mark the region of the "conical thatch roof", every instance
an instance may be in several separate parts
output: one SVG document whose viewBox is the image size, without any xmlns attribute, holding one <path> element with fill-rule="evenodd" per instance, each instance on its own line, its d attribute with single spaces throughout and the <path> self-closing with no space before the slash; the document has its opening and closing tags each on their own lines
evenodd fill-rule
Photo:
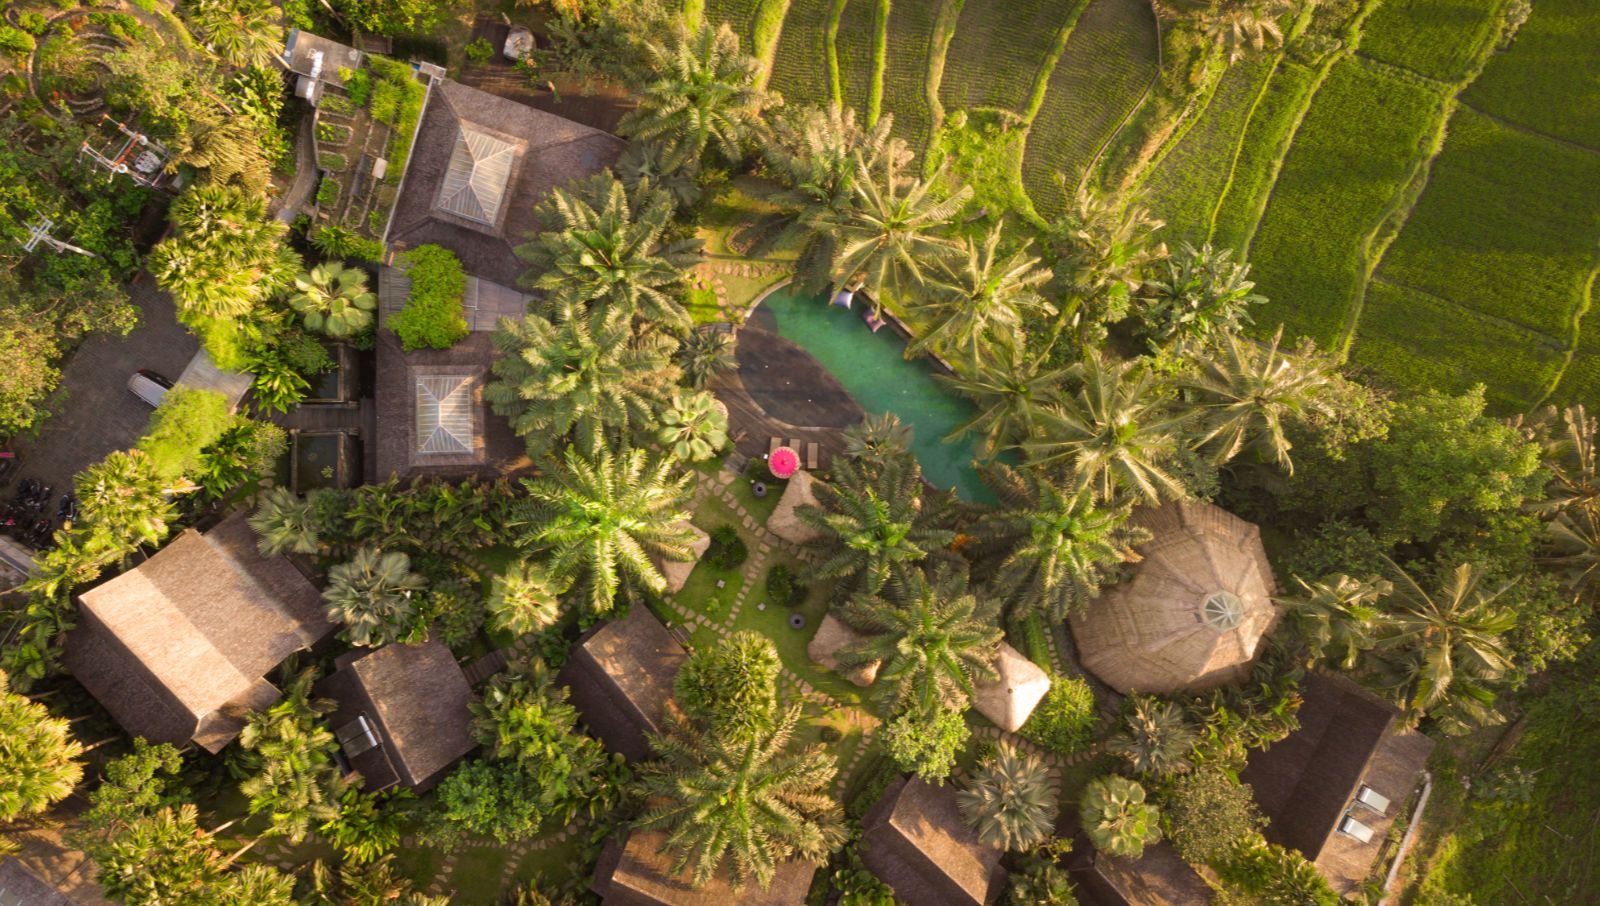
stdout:
<svg viewBox="0 0 1600 906">
<path fill-rule="evenodd" d="M 836 656 L 839 650 L 866 637 L 829 613 L 823 618 L 807 649 L 808 655 L 813 662 L 831 671 L 839 672 L 842 677 L 861 687 L 869 686 L 875 681 L 879 664 L 874 662 L 841 672 Z"/>
<path fill-rule="evenodd" d="M 1142 558 L 1129 581 L 1107 590 L 1071 620 L 1083 666 L 1120 691 L 1169 693 L 1181 690 L 1203 690 L 1244 678 L 1262 640 L 1280 614 L 1271 598 L 1275 583 L 1256 526 L 1208 503 L 1184 502 L 1136 510 L 1132 521 L 1152 532 L 1153 539 L 1137 549 Z"/>
<path fill-rule="evenodd" d="M 1001 642 L 995 665 L 998 676 L 993 682 L 979 681 L 975 684 L 974 708 L 1002 729 L 1014 733 L 1020 730 L 1034 709 L 1051 687 L 1051 680 L 1046 672 L 1011 646 Z"/>
<path fill-rule="evenodd" d="M 818 538 L 822 535 L 817 529 L 801 520 L 795 510 L 802 505 L 818 505 L 812 486 L 815 480 L 810 473 L 802 470 L 794 473 L 767 524 L 769 530 L 785 540 L 798 545 L 802 545 Z"/>
<path fill-rule="evenodd" d="M 686 526 L 694 535 L 694 540 L 689 546 L 695 558 L 688 561 L 674 561 L 652 554 L 650 559 L 666 580 L 669 593 L 676 593 L 683 588 L 699 559 L 710 546 L 710 538 L 708 534 L 692 524 L 680 523 L 680 526 Z"/>
</svg>

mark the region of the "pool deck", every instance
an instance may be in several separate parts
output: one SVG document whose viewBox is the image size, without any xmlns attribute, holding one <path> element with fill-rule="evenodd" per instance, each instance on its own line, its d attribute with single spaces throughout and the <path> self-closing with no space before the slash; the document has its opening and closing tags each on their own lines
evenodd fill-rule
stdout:
<svg viewBox="0 0 1600 906">
<path fill-rule="evenodd" d="M 820 468 L 826 469 L 844 449 L 843 429 L 865 417 L 862 408 L 826 369 L 800 347 L 753 323 L 738 331 L 738 368 L 723 372 L 711 381 L 710 389 L 729 409 L 729 433 L 739 454 L 754 460 L 766 455 L 772 437 L 798 441 L 802 446 L 814 442 L 821 448 Z"/>
</svg>

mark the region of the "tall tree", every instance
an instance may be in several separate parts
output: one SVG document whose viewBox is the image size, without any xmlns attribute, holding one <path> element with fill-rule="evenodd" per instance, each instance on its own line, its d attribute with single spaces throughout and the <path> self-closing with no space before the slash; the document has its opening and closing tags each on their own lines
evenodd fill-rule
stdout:
<svg viewBox="0 0 1600 906">
<path fill-rule="evenodd" d="M 339 261 L 321 263 L 307 272 L 301 272 L 293 281 L 295 292 L 289 296 L 289 304 L 302 316 L 306 329 L 335 338 L 346 338 L 365 332 L 372 325 L 378 297 L 368 289 L 366 273 L 358 268 L 348 268 Z"/>
<path fill-rule="evenodd" d="M 1281 351 L 1282 326 L 1265 347 L 1228 330 L 1221 333 L 1212 349 L 1196 357 L 1196 369 L 1181 382 L 1193 393 L 1205 421 L 1194 446 L 1208 450 L 1213 461 L 1221 464 L 1246 451 L 1253 451 L 1292 474 L 1293 467 L 1286 427 L 1292 421 L 1305 418 L 1322 408 L 1321 399 L 1337 376 L 1333 359 L 1312 354 L 1292 354 Z"/>
<path fill-rule="evenodd" d="M 982 454 L 991 458 L 1001 451 L 1034 438 L 1040 429 L 1044 410 L 1062 401 L 1063 386 L 1070 374 L 1070 369 L 1049 367 L 1042 356 L 1032 353 L 1021 342 L 1001 342 L 991 347 L 987 356 L 964 375 L 937 376 L 941 382 L 969 398 L 977 409 L 974 417 L 957 428 L 948 439 L 952 440 L 969 433 L 977 434 Z"/>
<path fill-rule="evenodd" d="M 715 325 L 706 325 L 689 332 L 682 341 L 675 359 L 690 387 L 699 390 L 706 389 L 715 374 L 737 367 L 737 361 L 735 357 L 736 335 L 730 330 L 717 330 Z"/>
<path fill-rule="evenodd" d="M 667 42 L 648 42 L 646 47 L 650 72 L 636 94 L 639 105 L 618 123 L 619 133 L 636 140 L 656 143 L 662 148 L 662 165 L 672 168 L 702 159 L 712 147 L 728 161 L 736 163 L 743 159 L 745 142 L 761 128 L 761 111 L 774 101 L 759 86 L 760 62 L 740 52 L 738 37 L 726 23 L 716 27 L 703 23 L 694 33 L 675 28 Z"/>
<path fill-rule="evenodd" d="M 1057 804 L 1048 769 L 1039 757 L 1003 739 L 993 755 L 979 763 L 956 798 L 966 822 L 977 831 L 980 841 L 997 849 L 1028 851 L 1047 841 L 1053 835 Z"/>
<path fill-rule="evenodd" d="M 292 844 L 302 842 L 313 826 L 337 818 L 346 782 L 334 756 L 338 744 L 325 719 L 337 706 L 332 700 L 315 698 L 311 692 L 319 673 L 312 667 L 299 671 L 284 689 L 281 699 L 265 711 L 250 713 L 238 738 L 241 749 L 239 768 L 248 774 L 239 787 L 249 801 L 249 813 L 269 815 L 268 834 L 285 836 Z"/>
<path fill-rule="evenodd" d="M 53 717 L 45 707 L 9 690 L 9 682 L 5 673 L 0 671 L 0 824 L 43 813 L 48 807 L 70 795 L 82 777 L 81 757 L 85 748 L 70 734 L 70 721 Z"/>
<path fill-rule="evenodd" d="M 1059 306 L 1052 337 L 1070 330 L 1081 345 L 1093 345 L 1105 336 L 1105 325 L 1121 320 L 1130 312 L 1133 297 L 1143 284 L 1149 268 L 1166 256 L 1166 248 L 1154 236 L 1164 224 L 1151 216 L 1149 210 L 1133 198 L 1099 195 L 1086 187 L 1078 189 L 1070 209 L 1049 227 L 1049 235 L 1058 259 L 1052 269 L 1056 279 L 1055 290 L 1065 297 L 1065 304 Z"/>
<path fill-rule="evenodd" d="M 384 552 L 372 546 L 356 550 L 351 560 L 332 567 L 323 597 L 330 620 L 343 625 L 342 636 L 353 645 L 379 647 L 399 641 L 411 641 L 426 638 L 426 615 L 422 608 L 425 579 L 410 570 L 411 560 L 403 551 Z"/>
<path fill-rule="evenodd" d="M 874 166 L 856 152 L 855 205 L 821 213 L 811 228 L 833 235 L 832 281 L 836 285 L 861 283 L 869 292 L 905 298 L 907 293 L 923 286 L 926 280 L 924 265 L 956 253 L 960 247 L 940 234 L 972 197 L 973 189 L 965 184 L 941 199 L 938 193 L 944 181 L 942 172 L 927 179 L 907 177 L 902 170 L 908 161 L 894 154 L 881 155 Z"/>
<path fill-rule="evenodd" d="M 523 558 L 492 578 L 486 606 L 490 616 L 490 624 L 495 629 L 520 636 L 539 631 L 555 623 L 560 617 L 560 594 L 564 589 L 563 585 L 553 580 L 539 564 Z"/>
<path fill-rule="evenodd" d="M 1360 656 L 1376 646 L 1384 625 L 1383 609 L 1377 603 L 1393 591 L 1392 583 L 1376 577 L 1361 581 L 1339 573 L 1314 582 L 1294 577 L 1300 591 L 1278 600 L 1285 606 L 1289 619 L 1319 658 L 1323 658 L 1347 671 L 1355 669 Z"/>
<path fill-rule="evenodd" d="M 1253 322 L 1247 307 L 1266 302 L 1266 298 L 1253 292 L 1254 283 L 1248 280 L 1249 265 L 1233 261 L 1233 249 L 1216 249 L 1208 242 L 1198 249 L 1184 241 L 1178 253 L 1165 259 L 1157 276 L 1145 283 L 1143 304 L 1138 316 L 1144 323 L 1152 345 L 1159 350 L 1175 345 L 1184 348 L 1196 343 L 1207 343 L 1219 334 L 1239 331 Z"/>
<path fill-rule="evenodd" d="M 258 536 L 258 547 L 263 556 L 276 556 L 287 553 L 314 554 L 320 550 L 319 528 L 321 520 L 315 503 L 310 498 L 302 498 L 286 487 L 278 486 L 266 490 L 258 504 L 256 512 L 249 517 L 249 523 Z"/>
<path fill-rule="evenodd" d="M 815 544 L 822 556 L 810 567 L 810 574 L 816 579 L 845 579 L 847 588 L 870 595 L 878 593 L 892 577 L 904 576 L 911 566 L 935 549 L 949 546 L 955 534 L 936 526 L 922 505 L 921 473 L 910 455 L 893 457 L 879 466 L 869 466 L 847 459 L 836 460 L 830 482 L 814 486 L 819 506 L 801 506 L 796 515 L 823 534 Z"/>
<path fill-rule="evenodd" d="M 1005 257 L 999 251 L 1004 232 L 1002 223 L 996 223 L 982 243 L 968 237 L 957 255 L 941 259 L 927 289 L 927 297 L 920 299 L 914 310 L 928 325 L 905 349 L 908 357 L 928 350 L 939 351 L 965 362 L 969 370 L 977 366 L 994 343 L 1010 341 L 1024 332 L 1025 324 L 1050 309 L 1037 289 L 1052 279 L 1051 271 L 1037 267 L 1040 259 L 1030 253 L 1028 242 Z"/>
<path fill-rule="evenodd" d="M 280 10 L 268 0 L 196 0 L 188 10 L 188 17 L 212 52 L 232 66 L 271 69 L 283 47 L 283 34 Z"/>
<path fill-rule="evenodd" d="M 152 248 L 148 265 L 160 288 L 172 294 L 181 315 L 208 318 L 231 318 L 245 315 L 289 284 L 299 267 L 298 255 L 281 244 L 288 225 L 266 216 L 266 198 L 249 195 L 238 189 L 217 184 L 189 188 L 173 202 L 169 215 L 176 234 Z"/>
<path fill-rule="evenodd" d="M 1125 758 L 1136 773 L 1162 776 L 1186 772 L 1194 766 L 1191 757 L 1200 740 L 1181 708 L 1173 702 L 1162 701 L 1151 696 L 1136 695 L 1130 701 L 1124 720 L 1124 726 L 1107 741 L 1107 751 Z"/>
<path fill-rule="evenodd" d="M 1232 2 L 1218 4 L 1200 17 L 1201 30 L 1227 58 L 1230 64 L 1236 62 L 1252 51 L 1261 51 L 1270 43 L 1283 41 L 1284 35 L 1278 21 L 1279 17 L 1295 9 L 1294 0 L 1236 0 Z"/>
<path fill-rule="evenodd" d="M 77 475 L 74 481 L 74 490 L 81 503 L 84 521 L 126 541 L 128 547 L 157 544 L 166 537 L 176 513 L 174 496 L 194 490 L 196 486 L 184 479 L 165 480 L 157 475 L 149 457 L 139 449 L 114 452 Z"/>
<path fill-rule="evenodd" d="M 676 699 L 689 716 L 700 721 L 713 733 L 750 736 L 770 729 L 778 712 L 778 678 L 783 666 L 773 641 L 758 633 L 740 630 L 710 646 L 697 648 L 679 670 L 675 680 Z"/>
</svg>

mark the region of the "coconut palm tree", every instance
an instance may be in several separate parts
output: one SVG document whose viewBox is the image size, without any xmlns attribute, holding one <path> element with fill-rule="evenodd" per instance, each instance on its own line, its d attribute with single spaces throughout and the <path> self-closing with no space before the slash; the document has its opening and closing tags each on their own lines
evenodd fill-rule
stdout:
<svg viewBox="0 0 1600 906">
<path fill-rule="evenodd" d="M 747 736 L 703 731 L 691 723 L 669 716 L 666 733 L 650 740 L 661 758 L 638 768 L 638 790 L 646 802 L 646 810 L 632 825 L 641 829 L 666 831 L 663 850 L 672 855 L 672 873 L 692 868 L 692 883 L 703 886 L 723 866 L 735 887 L 751 881 L 764 888 L 769 885 L 779 864 L 794 858 L 820 864 L 845 841 L 842 810 L 831 794 L 836 762 L 820 745 L 801 748 L 792 744 L 801 709 L 793 706 L 780 714 L 771 729 Z"/>
<path fill-rule="evenodd" d="M 690 388 L 705 390 L 716 373 L 737 367 L 735 355 L 736 336 L 732 331 L 715 329 L 709 325 L 692 330 L 683 340 L 675 358 Z"/>
<path fill-rule="evenodd" d="M 1162 776 L 1187 772 L 1193 767 L 1191 757 L 1199 742 L 1199 736 L 1179 706 L 1175 703 L 1143 695 L 1134 695 L 1124 718 L 1124 728 L 1107 740 L 1106 751 L 1125 758 L 1136 773 Z"/>
<path fill-rule="evenodd" d="M 1177 452 L 1182 418 L 1169 413 L 1167 393 L 1150 370 L 1131 362 L 1111 362 L 1096 351 L 1089 351 L 1085 359 L 1071 371 L 1081 383 L 1080 390 L 1039 412 L 1037 436 L 1021 444 L 1032 466 L 1041 468 L 1064 464 L 1076 488 L 1091 488 L 1101 501 L 1113 500 L 1122 490 L 1149 504 L 1165 498 L 1178 499 L 1186 495 L 1185 487 L 1168 469 Z"/>
<path fill-rule="evenodd" d="M 854 184 L 855 205 L 821 214 L 813 229 L 832 233 L 835 250 L 831 268 L 834 285 L 859 283 L 875 295 L 887 293 L 899 299 L 925 283 L 924 265 L 958 252 L 960 246 L 940 234 L 972 197 L 972 187 L 963 185 L 943 199 L 937 196 L 936 187 L 944 184 L 942 171 L 927 179 L 909 178 L 901 171 L 905 163 L 895 154 L 882 155 L 874 167 L 857 151 L 856 162 L 858 171 Z"/>
<path fill-rule="evenodd" d="M 1042 412 L 1062 401 L 1063 386 L 1071 373 L 1068 368 L 1049 368 L 1043 356 L 1031 353 L 1019 342 L 1000 342 L 992 345 L 984 358 L 964 374 L 935 376 L 947 386 L 964 395 L 974 403 L 977 414 L 945 438 L 949 443 L 968 433 L 977 433 L 983 456 L 991 457 L 1003 450 L 1033 438 L 1040 429 Z"/>
<path fill-rule="evenodd" d="M 325 719 L 337 708 L 333 700 L 313 697 L 313 687 L 319 673 L 310 666 L 294 675 L 278 702 L 263 712 L 250 712 L 238 738 L 242 752 L 238 767 L 248 775 L 239 787 L 249 801 L 249 814 L 268 813 L 270 821 L 266 834 L 285 836 L 292 843 L 300 844 L 315 825 L 338 817 L 341 797 L 347 784 L 334 756 L 338 744 Z"/>
<path fill-rule="evenodd" d="M 1379 644 L 1391 667 L 1393 686 L 1413 723 L 1426 713 L 1438 719 L 1447 732 L 1457 732 L 1492 721 L 1496 716 L 1489 684 L 1502 677 L 1514 665 L 1503 635 L 1516 626 L 1516 614 L 1497 602 L 1508 586 L 1490 590 L 1482 587 L 1482 572 L 1465 562 L 1443 579 L 1436 593 L 1430 594 L 1405 571 L 1389 560 L 1393 591 L 1386 606 L 1388 630 Z"/>
<path fill-rule="evenodd" d="M 676 473 L 669 458 L 652 462 L 642 449 L 615 454 L 604 448 L 595 457 L 585 458 L 569 447 L 560 466 L 542 478 L 523 481 L 530 498 L 519 506 L 510 528 L 520 531 L 516 541 L 520 548 L 548 547 L 547 569 L 555 581 L 574 581 L 578 595 L 595 615 L 609 613 L 617 593 L 627 582 L 660 594 L 667 584 L 651 557 L 687 562 L 693 559 L 689 546 L 694 538 L 685 507 L 689 496 L 689 474 Z"/>
<path fill-rule="evenodd" d="M 909 570 L 891 591 L 892 599 L 864 594 L 852 597 L 838 613 L 842 621 L 868 636 L 841 649 L 836 655 L 841 666 L 848 668 L 875 663 L 880 665 L 875 683 L 897 712 L 912 706 L 925 714 L 940 706 L 958 708 L 966 704 L 974 692 L 974 680 L 993 680 L 997 675 L 994 664 L 1003 635 L 992 598 L 980 601 L 968 591 L 966 573 L 940 566 L 930 578 L 919 570 Z"/>
<path fill-rule="evenodd" d="M 1384 627 L 1384 614 L 1377 602 L 1393 591 L 1392 583 L 1376 577 L 1360 580 L 1341 574 L 1310 583 L 1295 577 L 1300 592 L 1279 599 L 1294 626 L 1319 657 L 1328 659 L 1347 672 L 1355 668 L 1361 654 L 1375 647 Z"/>
<path fill-rule="evenodd" d="M 979 473 L 998 498 L 998 506 L 982 513 L 967 532 L 979 540 L 975 550 L 991 568 L 985 570 L 992 593 L 1004 600 L 1010 617 L 1041 613 L 1058 622 L 1089 601 L 1120 564 L 1139 560 L 1134 547 L 1150 538 L 1149 532 L 1128 523 L 1132 502 L 1098 506 L 1091 489 L 1064 490 L 1034 471 L 1018 471 L 1001 463 L 980 466 Z"/>
<path fill-rule="evenodd" d="M 227 318 L 245 315 L 288 284 L 301 265 L 293 251 L 280 245 L 288 225 L 266 216 L 266 199 L 229 186 L 203 185 L 187 189 L 172 205 L 169 215 L 177 234 L 153 247 L 147 266 L 161 288 L 172 294 L 181 314 L 209 318 Z"/>
<path fill-rule="evenodd" d="M 1018 749 L 1010 740 L 1002 740 L 994 754 L 979 764 L 956 797 L 965 821 L 978 833 L 979 840 L 999 850 L 1028 851 L 1047 841 L 1053 835 L 1057 804 L 1048 769 L 1042 759 L 1028 751 Z"/>
<path fill-rule="evenodd" d="M 892 412 L 866 414 L 863 420 L 843 430 L 844 455 L 878 467 L 889 459 L 904 457 L 911 454 L 914 431 L 913 427 L 905 424 Z"/>
<path fill-rule="evenodd" d="M 652 142 L 631 142 L 613 168 L 629 193 L 637 194 L 642 186 L 653 186 L 668 192 L 677 206 L 686 207 L 694 205 L 703 194 L 697 178 L 698 170 L 697 162 L 689 161 L 670 168 L 664 165 L 662 149 Z"/>
<path fill-rule="evenodd" d="M 1039 258 L 1029 253 L 1031 241 L 1002 259 L 998 252 L 1003 235 L 1003 224 L 997 222 L 982 243 L 968 237 L 960 255 L 941 260 L 927 288 L 927 294 L 914 309 L 927 326 L 905 351 L 908 357 L 933 349 L 964 360 L 970 368 L 975 367 L 998 336 L 1003 342 L 1022 333 L 1025 324 L 1038 314 L 1051 310 L 1037 289 L 1052 279 L 1051 271 L 1039 268 Z"/>
<path fill-rule="evenodd" d="M 1589 596 L 1600 583 L 1600 502 L 1591 502 L 1584 505 L 1574 505 L 1557 512 L 1547 524 L 1545 544 L 1541 552 L 1541 562 L 1553 567 L 1564 575 L 1568 586 L 1575 596 Z"/>
<path fill-rule="evenodd" d="M 0 824 L 45 812 L 53 804 L 70 796 L 81 779 L 84 747 L 71 735 L 69 720 L 53 717 L 45 707 L 9 690 L 9 682 L 5 673 L 0 670 Z"/>
<path fill-rule="evenodd" d="M 1600 454 L 1597 454 L 1596 437 L 1600 422 L 1588 416 L 1583 404 L 1576 404 L 1561 410 L 1549 407 L 1541 413 L 1532 433 L 1541 443 L 1542 460 L 1552 476 L 1545 500 L 1531 504 L 1534 511 L 1545 513 L 1557 512 L 1574 507 L 1600 508 Z"/>
<path fill-rule="evenodd" d="M 524 559 L 515 563 L 493 578 L 486 603 L 492 629 L 520 636 L 542 630 L 555 623 L 560 615 L 560 593 L 566 589 L 561 583 L 555 581 L 535 562 Z"/>
<path fill-rule="evenodd" d="M 341 262 L 326 262 L 296 276 L 294 281 L 295 293 L 289 297 L 289 304 L 302 316 L 306 329 L 335 338 L 346 338 L 365 332 L 373 323 L 373 312 L 377 306 L 377 295 L 368 289 L 366 273 L 358 268 L 346 268 Z"/>
<path fill-rule="evenodd" d="M 81 503 L 83 519 L 88 523 L 127 539 L 130 547 L 158 544 L 168 533 L 176 513 L 175 496 L 193 491 L 197 487 L 186 479 L 166 480 L 157 475 L 147 455 L 138 448 L 110 453 L 104 459 L 81 472 L 74 478 L 74 490 Z"/>
<path fill-rule="evenodd" d="M 776 100 L 759 87 L 761 63 L 741 53 L 737 35 L 725 22 L 719 26 L 704 24 L 692 33 L 676 28 L 665 43 L 651 41 L 645 45 L 650 73 L 647 82 L 635 92 L 639 106 L 622 118 L 616 131 L 632 140 L 654 142 L 662 149 L 661 165 L 671 168 L 701 160 L 709 148 L 715 148 L 729 163 L 743 160 L 745 141 L 760 129 L 762 111 Z"/>
<path fill-rule="evenodd" d="M 1145 790 L 1139 783 L 1116 775 L 1106 775 L 1090 782 L 1085 788 L 1079 803 L 1080 821 L 1092 844 L 1098 849 L 1112 855 L 1135 859 L 1141 857 L 1145 846 L 1160 841 L 1159 810 L 1152 804 L 1147 803 Z"/>
<path fill-rule="evenodd" d="M 1059 306 L 1051 340 L 1070 328 L 1083 346 L 1103 336 L 1105 324 L 1117 322 L 1129 313 L 1133 297 L 1143 284 L 1148 268 L 1166 256 L 1165 246 L 1154 239 L 1157 231 L 1164 225 L 1134 198 L 1119 196 L 1102 196 L 1085 187 L 1078 189 L 1069 210 L 1050 226 L 1049 234 L 1057 257 L 1053 270 L 1056 290 L 1065 296 L 1066 304 Z"/>
<path fill-rule="evenodd" d="M 515 252 L 532 267 L 522 282 L 541 292 L 549 316 L 569 318 L 571 307 L 589 313 L 595 321 L 603 320 L 616 310 L 627 320 L 637 317 L 684 332 L 693 323 L 674 292 L 686 270 L 698 261 L 699 239 L 670 240 L 664 236 L 675 210 L 670 195 L 645 183 L 631 196 L 620 180 L 606 174 L 553 190 L 538 209 L 543 229 Z"/>
<path fill-rule="evenodd" d="M 287 553 L 314 554 L 320 550 L 319 531 L 320 519 L 315 506 L 309 498 L 301 498 L 285 487 L 277 486 L 266 491 L 258 505 L 256 512 L 249 517 L 249 523 L 258 536 L 258 547 L 263 556 L 276 556 Z"/>
<path fill-rule="evenodd" d="M 1283 33 L 1277 22 L 1278 17 L 1296 8 L 1293 0 L 1236 0 L 1232 2 L 1219 4 L 1200 18 L 1201 29 L 1220 51 L 1225 53 L 1230 64 L 1236 62 L 1251 51 L 1260 51 L 1272 42 L 1282 43 Z"/>
<path fill-rule="evenodd" d="M 1293 466 L 1285 425 L 1288 421 L 1321 410 L 1321 398 L 1336 378 L 1336 365 L 1330 357 L 1290 354 L 1280 350 L 1283 329 L 1281 325 L 1271 341 L 1263 346 L 1229 331 L 1221 333 L 1210 352 L 1197 357 L 1197 369 L 1180 381 L 1192 393 L 1203 418 L 1201 429 L 1193 443 L 1196 448 L 1209 450 L 1212 461 L 1224 464 L 1243 451 L 1254 451 L 1292 474 Z"/>
<path fill-rule="evenodd" d="M 342 638 L 357 646 L 378 647 L 399 641 L 421 640 L 426 637 L 426 625 L 422 605 L 425 580 L 410 570 L 410 558 L 403 552 L 383 552 L 376 548 L 364 547 L 357 550 L 350 561 L 336 565 L 329 571 L 329 582 L 322 594 L 330 621 L 343 624 Z"/>
<path fill-rule="evenodd" d="M 703 391 L 694 393 L 676 393 L 672 402 L 660 416 L 656 440 L 682 462 L 697 462 L 712 458 L 728 444 L 728 418 L 725 408 L 709 393 Z"/>
<path fill-rule="evenodd" d="M 812 580 L 844 579 L 844 588 L 870 595 L 878 593 L 892 577 L 905 574 L 911 565 L 954 541 L 954 533 L 935 527 L 921 505 L 921 474 L 913 457 L 903 456 L 890 459 L 873 468 L 843 457 L 835 462 L 831 482 L 814 485 L 819 506 L 799 506 L 796 516 L 823 534 L 813 545 L 820 555 L 809 571 Z"/>
<path fill-rule="evenodd" d="M 189 19 L 213 53 L 230 65 L 241 68 L 252 67 L 271 69 L 283 47 L 283 35 L 280 10 L 268 0 L 198 0 L 190 10 Z"/>
<path fill-rule="evenodd" d="M 670 338 L 654 333 L 636 337 L 626 314 L 618 310 L 598 319 L 586 319 L 570 304 L 556 321 L 531 314 L 520 321 L 501 319 L 492 339 L 502 355 L 493 362 L 494 378 L 483 393 L 495 412 L 508 418 L 513 430 L 525 440 L 530 456 L 540 456 L 569 433 L 587 454 L 597 450 L 610 439 L 628 439 L 632 427 L 650 424 L 679 376 L 670 359 L 674 344 Z"/>
<path fill-rule="evenodd" d="M 1255 284 L 1248 279 L 1249 264 L 1233 261 L 1233 249 L 1217 249 L 1207 242 L 1198 250 L 1185 241 L 1178 252 L 1163 261 L 1158 275 L 1144 284 L 1140 318 L 1145 324 L 1153 347 L 1160 349 L 1176 343 L 1184 346 L 1211 341 L 1218 334 L 1236 332 L 1253 323 L 1247 307 L 1267 302 L 1266 298 L 1253 292 Z"/>
</svg>

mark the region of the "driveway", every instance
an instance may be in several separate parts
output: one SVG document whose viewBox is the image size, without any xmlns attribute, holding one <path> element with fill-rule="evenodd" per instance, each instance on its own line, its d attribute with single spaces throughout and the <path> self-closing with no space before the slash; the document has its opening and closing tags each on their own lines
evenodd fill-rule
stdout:
<svg viewBox="0 0 1600 906">
<path fill-rule="evenodd" d="M 175 381 L 199 349 L 198 341 L 176 320 L 171 298 L 155 289 L 152 278 L 142 272 L 127 291 L 142 311 L 139 326 L 126 337 L 99 335 L 86 339 L 64 364 L 61 384 L 62 396 L 36 438 L 18 441 L 19 477 L 33 477 L 53 487 L 58 494 L 71 486 L 72 477 L 111 452 L 131 447 L 145 431 L 151 410 L 125 388 L 128 376 L 144 367 Z"/>
</svg>

